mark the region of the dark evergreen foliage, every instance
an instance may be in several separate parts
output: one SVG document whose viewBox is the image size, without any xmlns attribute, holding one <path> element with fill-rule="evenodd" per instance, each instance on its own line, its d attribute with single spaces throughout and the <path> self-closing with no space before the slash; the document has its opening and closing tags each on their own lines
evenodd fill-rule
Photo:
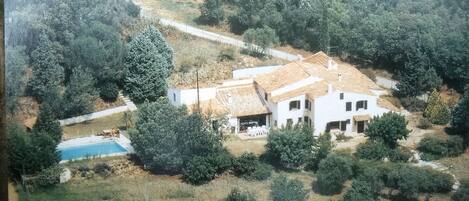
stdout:
<svg viewBox="0 0 469 201">
<path fill-rule="evenodd" d="M 37 135 L 41 134 L 45 134 L 49 136 L 57 145 L 62 139 L 62 129 L 59 122 L 53 112 L 51 107 L 47 104 L 43 104 L 40 109 L 36 122 L 33 127 L 33 133 Z"/>
<path fill-rule="evenodd" d="M 308 192 L 304 187 L 303 183 L 299 180 L 295 179 L 288 179 L 285 175 L 281 175 L 275 178 L 274 177 L 271 187 L 271 197 L 272 201 L 303 201 L 307 200 L 308 196 Z"/>
</svg>

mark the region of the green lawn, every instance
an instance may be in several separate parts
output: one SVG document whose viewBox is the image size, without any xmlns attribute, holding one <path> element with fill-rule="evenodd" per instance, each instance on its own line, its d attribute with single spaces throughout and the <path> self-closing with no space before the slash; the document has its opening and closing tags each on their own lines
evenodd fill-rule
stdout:
<svg viewBox="0 0 469 201">
<path fill-rule="evenodd" d="M 65 126 L 63 127 L 64 137 L 66 139 L 76 138 L 81 137 L 87 136 L 98 133 L 105 129 L 120 128 L 125 126 L 125 124 L 123 120 L 124 113 L 118 113 L 109 116 L 88 121 L 82 123 Z"/>
</svg>

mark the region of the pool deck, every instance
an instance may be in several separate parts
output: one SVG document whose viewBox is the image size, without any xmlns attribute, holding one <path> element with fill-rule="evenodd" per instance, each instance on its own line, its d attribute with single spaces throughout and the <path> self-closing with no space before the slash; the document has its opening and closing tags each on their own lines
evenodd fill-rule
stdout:
<svg viewBox="0 0 469 201">
<path fill-rule="evenodd" d="M 117 153 L 102 155 L 98 156 L 98 158 L 113 156 L 126 155 L 130 153 L 134 153 L 134 149 L 131 145 L 131 143 L 129 139 L 123 135 L 122 134 L 118 137 L 120 138 L 99 136 L 93 135 L 86 137 L 72 139 L 61 142 L 57 147 L 57 149 L 63 149 L 73 147 L 81 146 L 85 145 L 101 143 L 113 141 L 115 142 L 124 148 L 128 152 L 121 153 Z M 68 160 L 63 160 L 59 163 L 64 163 L 70 161 Z M 78 158 L 73 160 L 82 160 L 87 158 Z"/>
</svg>

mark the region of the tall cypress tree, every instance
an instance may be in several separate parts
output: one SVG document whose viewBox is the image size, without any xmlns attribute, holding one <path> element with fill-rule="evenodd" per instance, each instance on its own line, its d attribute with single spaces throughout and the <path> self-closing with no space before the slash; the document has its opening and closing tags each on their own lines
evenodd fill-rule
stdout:
<svg viewBox="0 0 469 201">
<path fill-rule="evenodd" d="M 53 112 L 51 107 L 46 103 L 44 103 L 43 105 L 42 103 L 40 110 L 39 115 L 36 122 L 33 127 L 33 133 L 37 135 L 44 134 L 46 134 L 50 136 L 57 144 L 61 141 L 62 137 L 62 129 L 59 122 L 56 118 Z"/>
</svg>

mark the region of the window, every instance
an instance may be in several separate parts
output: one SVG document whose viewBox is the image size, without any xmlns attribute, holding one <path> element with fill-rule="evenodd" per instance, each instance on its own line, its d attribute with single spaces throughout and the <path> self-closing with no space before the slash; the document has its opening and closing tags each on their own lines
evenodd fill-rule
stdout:
<svg viewBox="0 0 469 201">
<path fill-rule="evenodd" d="M 268 94 L 266 92 L 264 95 L 264 98 L 267 102 L 268 98 Z"/>
<path fill-rule="evenodd" d="M 301 123 L 302 122 L 302 118 L 300 116 L 298 119 L 298 123 Z"/>
<path fill-rule="evenodd" d="M 277 120 L 274 120 L 274 127 L 277 127 Z"/>
<path fill-rule="evenodd" d="M 176 95 L 177 94 L 173 93 L 173 101 L 176 102 Z"/>
<path fill-rule="evenodd" d="M 340 93 L 340 100 L 343 100 L 344 98 L 344 93 Z"/>
<path fill-rule="evenodd" d="M 289 107 L 290 111 L 294 109 L 300 109 L 300 101 L 292 101 L 289 103 Z"/>
<path fill-rule="evenodd" d="M 287 119 L 287 124 L 286 122 L 287 125 L 285 126 L 290 127 L 293 125 L 293 120 L 291 119 Z"/>
<path fill-rule="evenodd" d="M 356 106 L 356 110 L 362 109 L 362 108 L 366 110 L 367 108 L 367 101 L 365 100 L 361 100 L 363 101 L 357 101 Z"/>
<path fill-rule="evenodd" d="M 311 118 L 310 120 L 308 116 L 305 116 L 304 118 L 304 122 L 308 124 L 310 127 L 311 125 Z"/>
<path fill-rule="evenodd" d="M 305 102 L 305 109 L 311 110 L 311 108 L 310 101 L 306 99 Z"/>
<path fill-rule="evenodd" d="M 351 111 L 352 109 L 352 102 L 346 102 L 346 111 Z"/>
</svg>

